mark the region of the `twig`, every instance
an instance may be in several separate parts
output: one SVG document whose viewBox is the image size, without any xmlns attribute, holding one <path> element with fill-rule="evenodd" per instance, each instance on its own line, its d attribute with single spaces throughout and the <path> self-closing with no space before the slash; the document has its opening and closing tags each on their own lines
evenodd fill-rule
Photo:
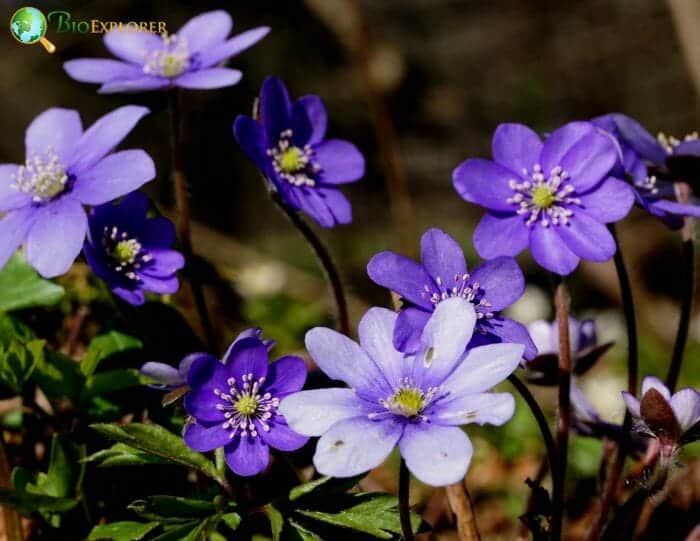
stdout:
<svg viewBox="0 0 700 541">
<path fill-rule="evenodd" d="M 338 324 L 340 332 L 346 335 L 350 334 L 349 318 L 347 304 L 340 276 L 329 253 L 321 241 L 308 224 L 301 218 L 297 212 L 284 202 L 276 192 L 272 191 L 270 193 L 272 199 L 293 224 L 298 229 L 310 246 L 316 255 L 328 278 L 336 304 L 338 313 Z"/>
<path fill-rule="evenodd" d="M 403 458 L 402 458 L 400 463 L 399 478 L 399 508 L 400 520 L 403 536 L 403 541 L 414 541 L 414 537 L 411 524 L 410 513 L 409 496 L 410 474 Z"/>
<path fill-rule="evenodd" d="M 557 462 L 558 475 L 557 482 L 553 483 L 552 500 L 553 511 L 551 531 L 553 541 L 559 541 L 562 535 L 565 497 L 565 483 L 568 454 L 568 443 L 570 420 L 570 398 L 571 368 L 569 330 L 569 299 L 567 289 L 562 277 L 553 274 L 554 282 L 554 299 L 556 318 L 558 324 L 559 342 L 558 403 L 557 437 L 556 437 L 558 457 Z"/>
<path fill-rule="evenodd" d="M 457 525 L 458 539 L 461 541 L 480 541 L 481 539 L 479 531 L 476 522 L 474 510 L 470 495 L 464 482 L 461 482 L 445 487 L 450 506 L 457 519 Z"/>
<path fill-rule="evenodd" d="M 190 226 L 190 213 L 187 183 L 184 165 L 184 153 L 180 131 L 181 127 L 179 96 L 176 90 L 169 90 L 168 95 L 168 104 L 170 123 L 173 186 L 177 211 L 176 229 L 187 264 L 189 268 L 188 276 L 198 314 L 205 334 L 208 347 L 213 354 L 217 352 L 215 333 L 208 313 L 204 291 L 196 270 L 192 268 L 194 253 L 192 248 Z"/>
</svg>

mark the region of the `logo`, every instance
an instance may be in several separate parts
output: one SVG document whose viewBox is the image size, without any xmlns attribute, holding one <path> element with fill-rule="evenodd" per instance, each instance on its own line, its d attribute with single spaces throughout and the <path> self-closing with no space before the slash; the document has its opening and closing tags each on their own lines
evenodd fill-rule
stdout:
<svg viewBox="0 0 700 541">
<path fill-rule="evenodd" d="M 39 43 L 45 48 L 48 53 L 54 53 L 56 49 L 55 45 L 47 39 L 45 37 L 48 27 L 47 19 L 39 9 L 32 7 L 22 7 L 13 14 L 10 20 L 10 30 L 13 37 L 19 42 L 26 45 L 31 45 Z"/>
</svg>

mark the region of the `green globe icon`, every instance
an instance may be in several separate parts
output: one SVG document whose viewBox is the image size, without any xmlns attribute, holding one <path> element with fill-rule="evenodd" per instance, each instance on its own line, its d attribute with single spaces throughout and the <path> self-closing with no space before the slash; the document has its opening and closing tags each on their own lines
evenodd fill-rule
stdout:
<svg viewBox="0 0 700 541">
<path fill-rule="evenodd" d="M 55 46 L 44 37 L 47 31 L 47 21 L 44 15 L 39 9 L 32 7 L 22 7 L 15 12 L 11 18 L 10 23 L 10 29 L 13 37 L 21 43 L 29 45 L 39 42 L 51 53 L 55 51 Z"/>
</svg>

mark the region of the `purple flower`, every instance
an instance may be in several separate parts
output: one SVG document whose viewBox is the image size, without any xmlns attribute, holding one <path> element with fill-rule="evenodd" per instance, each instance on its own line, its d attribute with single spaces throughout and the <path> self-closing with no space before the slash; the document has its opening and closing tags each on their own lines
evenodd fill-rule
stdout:
<svg viewBox="0 0 700 541">
<path fill-rule="evenodd" d="M 175 273 L 185 265 L 184 256 L 170 248 L 175 240 L 174 226 L 168 219 L 160 217 L 147 218 L 149 199 L 141 192 L 132 192 L 118 204 L 107 203 L 93 208 L 89 214 L 87 239 L 84 245 L 85 258 L 95 274 L 105 282 L 115 295 L 134 306 L 145 303 L 145 292 L 149 291 L 161 294 L 170 294 L 178 291 L 179 283 Z"/>
<path fill-rule="evenodd" d="M 155 382 L 148 385 L 149 387 L 160 390 L 172 390 L 186 384 L 188 372 L 193 362 L 199 358 L 209 356 L 205 353 L 192 353 L 183 358 L 179 364 L 178 369 L 169 364 L 157 362 L 148 362 L 143 365 L 140 371 L 142 375 L 151 379 Z M 229 348 L 231 348 L 238 342 L 245 338 L 254 338 L 260 340 L 269 351 L 275 346 L 275 340 L 263 340 L 262 335 L 262 329 L 255 327 L 242 331 L 236 338 Z"/>
<path fill-rule="evenodd" d="M 250 47 L 263 38 L 269 31 L 269 27 L 258 27 L 228 39 L 233 23 L 229 14 L 221 9 L 200 14 L 187 22 L 176 34 L 160 36 L 150 32 L 131 32 L 111 31 L 104 35 L 105 47 L 120 60 L 104 59 L 77 59 L 66 62 L 64 68 L 70 77 L 81 82 L 102 84 L 99 93 L 135 92 L 178 87 L 192 89 L 212 89 L 235 85 L 243 77 L 240 71 L 217 66 L 222 62 Z"/>
<path fill-rule="evenodd" d="M 309 440 L 290 429 L 279 410 L 280 399 L 303 388 L 307 373 L 306 367 L 301 357 L 285 356 L 272 363 L 268 364 L 268 350 L 264 342 L 256 338 L 243 338 L 235 342 L 225 354 L 222 362 L 209 355 L 203 354 L 191 364 L 186 381 L 192 390 L 185 396 L 184 407 L 194 420 L 186 427 L 184 437 L 188 446 L 197 451 L 210 451 L 223 446 L 227 464 L 237 475 L 250 476 L 260 473 L 267 467 L 269 460 L 269 447 L 285 451 L 293 451 L 303 446 Z"/>
<path fill-rule="evenodd" d="M 149 110 L 143 107 L 127 106 L 115 110 L 96 121 L 84 133 L 78 111 L 56 108 L 48 109 L 33 120 L 26 132 L 26 161 L 24 165 L 0 164 L 0 213 L 6 213 L 0 224 L 0 269 L 20 244 L 24 244 L 28 261 L 44 277 L 53 277 L 66 272 L 80 252 L 87 232 L 87 218 L 82 205 L 97 205 L 105 203 L 137 189 L 155 177 L 155 167 L 151 158 L 142 150 L 128 150 L 111 153 Z"/>
<path fill-rule="evenodd" d="M 405 355 L 394 348 L 392 339 L 398 314 L 383 308 L 371 308 L 359 324 L 359 344 L 329 328 L 314 328 L 306 334 L 306 346 L 314 361 L 331 379 L 344 381 L 351 388 L 336 388 L 302 391 L 283 400 L 280 408 L 290 426 L 299 433 L 309 436 L 321 436 L 313 460 L 319 473 L 336 477 L 348 477 L 363 473 L 381 464 L 396 445 L 412 473 L 422 482 L 435 486 L 449 485 L 462 480 L 468 468 L 472 454 L 471 442 L 460 426 L 469 423 L 502 425 L 513 416 L 515 404 L 510 393 L 490 393 L 489 389 L 504 380 L 518 366 L 524 347 L 518 344 L 491 344 L 465 351 L 477 319 L 473 304 L 461 298 L 451 298 L 439 304 L 423 330 L 421 349 L 414 355 Z"/>
<path fill-rule="evenodd" d="M 656 438 L 660 443 L 662 455 L 669 458 L 680 446 L 700 439 L 700 392 L 692 388 L 685 388 L 672 395 L 662 381 L 652 376 L 646 376 L 642 383 L 641 401 L 623 390 L 622 394 L 630 414 L 640 423 L 635 427 L 637 431 L 649 437 Z"/>
<path fill-rule="evenodd" d="M 454 187 L 464 199 L 487 208 L 488 212 L 478 225 L 474 234 L 474 244 L 478 254 L 487 259 L 502 256 L 514 256 L 529 246 L 535 261 L 543 267 L 560 275 L 571 274 L 581 258 L 597 262 L 608 261 L 616 252 L 616 243 L 604 224 L 619 220 L 628 214 L 634 200 L 633 190 L 623 181 L 610 176 L 619 154 L 614 142 L 589 122 L 572 122 L 554 131 L 543 143 L 535 132 L 521 124 L 501 124 L 495 132 L 492 144 L 494 161 L 469 159 L 456 168 L 453 174 Z"/>
<path fill-rule="evenodd" d="M 318 96 L 307 95 L 292 103 L 284 83 L 276 77 L 268 77 L 263 84 L 260 95 L 259 120 L 243 115 L 237 117 L 234 124 L 234 134 L 239 144 L 268 180 L 284 202 L 296 210 L 305 212 L 323 227 L 351 223 L 352 213 L 350 203 L 338 189 L 338 185 L 357 181 L 364 175 L 365 163 L 363 156 L 350 142 L 336 139 L 325 139 L 327 124 L 327 114 L 324 104 Z"/>
<path fill-rule="evenodd" d="M 394 331 L 393 344 L 400 352 L 415 353 L 421 345 L 421 334 L 432 313 L 441 302 L 454 297 L 464 298 L 475 306 L 477 321 L 474 334 L 468 347 L 500 342 L 524 344 L 525 348 L 525 359 L 532 359 L 538 352 L 526 329 L 523 325 L 504 316 L 499 313 L 521 297 L 524 291 L 524 277 L 516 261 L 509 257 L 499 257 L 481 264 L 470 273 L 467 268 L 463 251 L 455 240 L 440 229 L 434 228 L 424 233 L 421 240 L 421 264 L 390 251 L 382 252 L 372 258 L 367 267 L 368 274 L 374 282 L 395 292 L 412 305 L 400 312 Z"/>
<path fill-rule="evenodd" d="M 682 141 L 660 134 L 659 139 L 655 139 L 648 131 L 632 118 L 618 113 L 614 113 L 594 118 L 593 123 L 613 136 L 619 144 L 621 155 L 621 167 L 631 182 L 635 192 L 637 204 L 672 228 L 677 229 L 682 226 L 684 216 L 700 217 L 700 205 L 679 203 L 674 189 L 673 182 L 667 178 L 666 168 L 669 157 L 688 156 L 700 156 L 700 141 L 695 134 Z"/>
</svg>

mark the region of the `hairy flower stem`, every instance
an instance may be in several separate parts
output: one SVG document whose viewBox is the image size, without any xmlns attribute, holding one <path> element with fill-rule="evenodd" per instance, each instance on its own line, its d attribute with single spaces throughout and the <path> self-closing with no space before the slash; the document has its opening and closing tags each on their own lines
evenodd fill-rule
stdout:
<svg viewBox="0 0 700 541">
<path fill-rule="evenodd" d="M 637 393 L 638 363 L 638 344 L 634 302 L 628 273 L 614 225 L 610 224 L 609 229 L 615 240 L 617 247 L 614 257 L 614 261 L 620 285 L 622 303 L 627 329 L 628 357 L 628 391 L 635 397 Z M 614 459 L 600 497 L 601 503 L 599 513 L 586 537 L 586 541 L 598 541 L 607 521 L 607 518 L 615 498 L 625 462 L 627 451 L 624 446 L 619 446 L 614 453 Z M 629 429 L 632 421 L 629 412 L 626 412 L 623 424 L 623 429 Z"/>
<path fill-rule="evenodd" d="M 475 515 L 472 501 L 464 481 L 445 487 L 449 504 L 456 518 L 458 537 L 459 541 L 480 541 L 481 537 L 476 522 Z"/>
<path fill-rule="evenodd" d="M 181 244 L 183 254 L 189 268 L 187 273 L 193 294 L 197 311 L 206 337 L 207 345 L 212 353 L 217 350 L 214 330 L 208 312 L 203 288 L 196 271 L 192 269 L 192 260 L 194 255 L 191 242 L 190 221 L 190 214 L 187 183 L 184 165 L 184 153 L 181 135 L 181 124 L 179 100 L 179 93 L 175 90 L 169 90 L 168 95 L 168 103 L 170 122 L 170 128 L 173 186 L 177 212 L 176 230 Z"/>
<path fill-rule="evenodd" d="M 21 521 L 18 513 L 8 506 L 0 506 L 2 510 L 2 515 L 4 522 L 4 530 L 7 541 L 22 541 L 24 537 L 21 525 Z M 7 489 L 13 489 L 11 478 L 11 468 L 7 457 L 2 434 L 0 429 L 0 487 Z"/>
<path fill-rule="evenodd" d="M 526 385 L 512 373 L 507 380 L 515 387 L 530 409 L 537 423 L 545 444 L 547 457 L 552 477 L 553 487 L 561 483 L 559 479 L 560 470 L 557 466 L 557 453 L 556 444 L 553 437 L 547 420 L 542 410 Z"/>
<path fill-rule="evenodd" d="M 694 293 L 695 269 L 695 253 L 693 235 L 693 219 L 686 217 L 681 231 L 683 259 L 683 265 L 680 320 L 674 344 L 673 351 L 666 380 L 666 384 L 672 394 L 677 384 L 688 336 Z M 686 189 L 677 189 L 679 202 L 686 203 L 688 199 L 688 189 L 684 184 L 678 183 Z"/>
<path fill-rule="evenodd" d="M 330 284 L 337 308 L 338 314 L 338 325 L 340 332 L 349 337 L 350 332 L 348 311 L 347 304 L 340 276 L 329 253 L 324 246 L 318 237 L 307 223 L 301 218 L 297 212 L 283 201 L 276 192 L 272 191 L 270 193 L 272 199 L 293 224 L 298 229 L 310 246 L 316 255 L 321 265 L 325 271 Z"/>
<path fill-rule="evenodd" d="M 403 537 L 403 541 L 414 541 L 414 537 L 411 524 L 410 515 L 409 495 L 410 477 L 409 471 L 403 458 L 401 457 L 399 475 L 399 492 L 398 496 L 399 500 L 399 507 L 400 521 Z"/>
<path fill-rule="evenodd" d="M 559 339 L 558 405 L 558 413 L 556 439 L 557 447 L 557 467 L 558 473 L 556 481 L 553 485 L 552 498 L 553 512 L 551 528 L 551 541 L 560 541 L 562 534 L 565 493 L 565 483 L 568 454 L 568 442 L 571 410 L 570 405 L 571 363 L 569 332 L 569 295 L 563 279 L 558 275 L 553 275 L 555 312 L 558 325 Z"/>
</svg>

